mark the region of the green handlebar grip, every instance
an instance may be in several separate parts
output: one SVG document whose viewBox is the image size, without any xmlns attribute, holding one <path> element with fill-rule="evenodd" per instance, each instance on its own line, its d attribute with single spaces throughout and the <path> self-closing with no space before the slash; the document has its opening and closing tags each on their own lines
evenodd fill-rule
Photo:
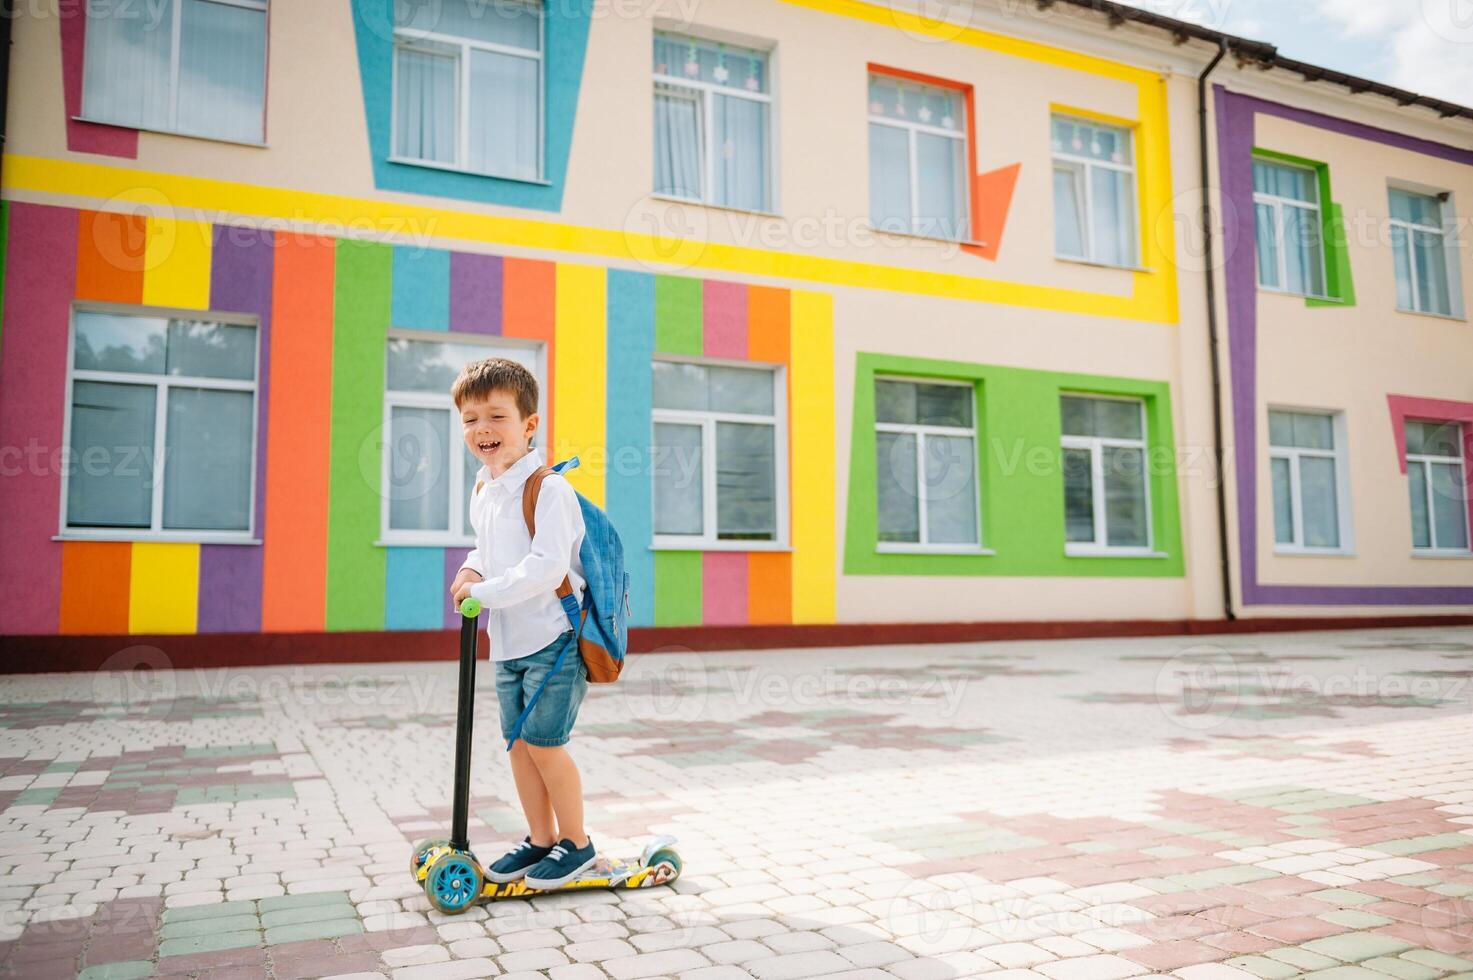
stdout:
<svg viewBox="0 0 1473 980">
<path fill-rule="evenodd" d="M 468 597 L 462 601 L 460 606 L 461 614 L 466 618 L 476 618 L 481 611 L 481 605 L 480 601 L 472 597 Z"/>
</svg>

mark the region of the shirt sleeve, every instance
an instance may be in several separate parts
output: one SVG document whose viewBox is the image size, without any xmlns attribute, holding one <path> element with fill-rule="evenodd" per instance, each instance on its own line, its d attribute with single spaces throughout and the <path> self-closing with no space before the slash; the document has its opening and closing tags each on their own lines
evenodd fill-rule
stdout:
<svg viewBox="0 0 1473 980">
<path fill-rule="evenodd" d="M 472 548 L 467 555 L 465 560 L 457 571 L 468 569 L 479 575 L 484 579 L 485 575 L 484 566 L 482 562 L 477 548 Z"/>
<path fill-rule="evenodd" d="M 499 609 L 514 605 L 540 594 L 554 592 L 570 570 L 573 546 L 582 516 L 577 499 L 570 485 L 560 476 L 553 475 L 545 479 L 540 489 L 535 516 L 536 531 L 529 552 L 522 560 L 502 574 L 472 585 L 470 594 L 488 608 Z"/>
</svg>

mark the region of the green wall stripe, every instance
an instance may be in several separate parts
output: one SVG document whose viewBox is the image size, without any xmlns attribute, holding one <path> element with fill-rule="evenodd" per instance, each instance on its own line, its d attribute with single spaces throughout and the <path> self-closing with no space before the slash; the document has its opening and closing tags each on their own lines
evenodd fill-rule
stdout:
<svg viewBox="0 0 1473 980">
<path fill-rule="evenodd" d="M 1184 568 L 1169 384 L 1146 380 L 1027 370 L 969 363 L 862 353 L 857 355 L 844 562 L 845 575 L 973 575 L 1095 577 L 1182 577 Z M 981 497 L 983 545 L 994 554 L 901 554 L 877 552 L 877 480 L 874 393 L 876 373 L 973 382 L 977 394 L 978 484 Z M 1153 548 L 1165 557 L 1087 557 L 1066 555 L 1059 396 L 1062 392 L 1140 397 L 1146 401 L 1148 456 Z"/>
<path fill-rule="evenodd" d="M 383 630 L 385 625 L 386 550 L 374 545 L 380 531 L 380 470 L 386 338 L 391 307 L 392 247 L 339 238 L 336 253 L 326 615 L 327 630 Z"/>
<path fill-rule="evenodd" d="M 703 353 L 703 320 L 702 281 L 698 279 L 660 275 L 656 277 L 655 292 L 656 321 L 655 348 L 657 353 L 699 356 Z"/>
<path fill-rule="evenodd" d="M 702 552 L 687 552 L 662 551 L 655 554 L 655 626 L 678 626 L 701 625 L 703 612 Z"/>
</svg>

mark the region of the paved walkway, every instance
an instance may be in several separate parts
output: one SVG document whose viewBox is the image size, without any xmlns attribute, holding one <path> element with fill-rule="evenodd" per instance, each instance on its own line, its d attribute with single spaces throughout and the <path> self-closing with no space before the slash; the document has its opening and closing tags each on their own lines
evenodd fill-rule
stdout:
<svg viewBox="0 0 1473 980">
<path fill-rule="evenodd" d="M 159 652 L 136 647 L 116 655 L 113 672 L 0 678 L 0 975 L 23 977 L 387 977 L 408 980 L 495 976 L 590 980 L 650 977 L 1052 978 L 1432 978 L 1473 972 L 1473 629 L 1423 629 L 1179 639 L 1166 638 L 635 657 L 619 685 L 590 690 L 573 747 L 584 773 L 591 835 L 604 852 L 633 857 L 652 834 L 676 834 L 687 871 L 672 887 L 504 902 L 451 919 L 432 912 L 405 870 L 410 840 L 447 831 L 454 733 L 454 664 L 162 671 Z M 471 840 L 486 861 L 523 833 L 508 770 L 497 745 L 489 670 L 481 670 Z"/>
</svg>

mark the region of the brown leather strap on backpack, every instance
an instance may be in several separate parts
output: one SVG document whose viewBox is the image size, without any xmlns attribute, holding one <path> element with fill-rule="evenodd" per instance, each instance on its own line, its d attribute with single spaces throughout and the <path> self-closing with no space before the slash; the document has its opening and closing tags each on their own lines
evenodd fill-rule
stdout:
<svg viewBox="0 0 1473 980">
<path fill-rule="evenodd" d="M 546 477 L 555 473 L 551 467 L 544 465 L 528 476 L 524 488 L 522 499 L 524 519 L 530 538 L 535 538 L 535 514 L 536 504 L 542 482 Z M 572 595 L 573 591 L 569 576 L 566 575 L 555 593 L 560 597 Z"/>
</svg>

